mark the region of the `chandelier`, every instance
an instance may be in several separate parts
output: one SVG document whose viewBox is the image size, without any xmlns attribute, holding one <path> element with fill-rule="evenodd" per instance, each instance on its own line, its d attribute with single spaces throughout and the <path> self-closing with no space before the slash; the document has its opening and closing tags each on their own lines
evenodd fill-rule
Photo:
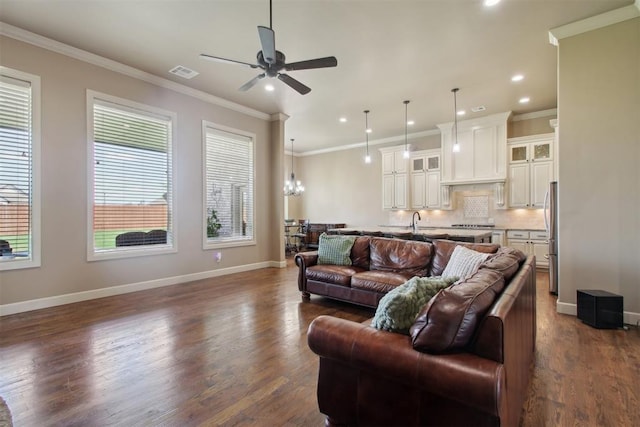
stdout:
<svg viewBox="0 0 640 427">
<path fill-rule="evenodd" d="M 285 196 L 300 196 L 304 191 L 304 187 L 300 180 L 296 180 L 295 177 L 293 161 L 294 161 L 293 149 L 293 145 L 294 139 L 291 139 L 291 163 L 292 163 L 290 179 L 286 181 L 284 187 L 283 191 Z"/>
</svg>

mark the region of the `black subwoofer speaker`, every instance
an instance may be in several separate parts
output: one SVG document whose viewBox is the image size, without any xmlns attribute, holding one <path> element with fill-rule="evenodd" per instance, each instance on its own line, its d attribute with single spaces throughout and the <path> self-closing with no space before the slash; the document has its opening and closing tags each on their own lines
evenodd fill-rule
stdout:
<svg viewBox="0 0 640 427">
<path fill-rule="evenodd" d="M 596 328 L 607 329 L 623 328 L 623 297 L 603 290 L 577 290 L 577 317 L 585 323 Z"/>
</svg>

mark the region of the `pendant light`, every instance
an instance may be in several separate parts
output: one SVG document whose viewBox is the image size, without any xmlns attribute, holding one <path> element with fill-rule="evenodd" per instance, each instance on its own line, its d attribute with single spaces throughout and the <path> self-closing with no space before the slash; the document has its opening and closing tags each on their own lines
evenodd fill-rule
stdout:
<svg viewBox="0 0 640 427">
<path fill-rule="evenodd" d="M 371 163 L 371 158 L 369 154 L 369 151 L 368 136 L 371 131 L 368 126 L 368 115 L 370 111 L 371 110 L 364 110 L 365 118 L 365 128 L 366 146 L 365 163 L 368 163 L 367 164 Z"/>
<path fill-rule="evenodd" d="M 453 139 L 453 144 L 452 149 L 453 153 L 460 152 L 460 146 L 458 140 L 457 109 L 457 99 L 456 94 L 459 90 L 459 88 L 455 88 L 451 90 L 453 92 L 454 98 L 454 116 Z"/>
<path fill-rule="evenodd" d="M 404 158 L 407 159 L 411 156 L 410 155 L 408 148 L 408 144 L 407 139 L 408 139 L 407 135 L 408 117 L 407 112 L 408 108 L 409 100 L 408 100 L 403 101 L 403 102 L 405 106 L 405 118 L 404 122 L 405 128 L 405 149 L 403 155 Z"/>
<path fill-rule="evenodd" d="M 304 191 L 304 187 L 299 179 L 296 182 L 294 171 L 294 166 L 293 161 L 294 163 L 293 144 L 294 140 L 292 137 L 291 142 L 291 161 L 292 165 L 291 170 L 290 180 L 285 181 L 284 190 L 284 196 L 300 196 Z"/>
</svg>

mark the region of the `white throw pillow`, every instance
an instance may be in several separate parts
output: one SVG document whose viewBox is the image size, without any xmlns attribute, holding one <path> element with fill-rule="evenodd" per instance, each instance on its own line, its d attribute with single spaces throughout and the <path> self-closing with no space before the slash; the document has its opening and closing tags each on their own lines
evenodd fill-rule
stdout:
<svg viewBox="0 0 640 427">
<path fill-rule="evenodd" d="M 480 266 L 491 254 L 487 253 L 483 253 L 469 249 L 458 244 L 455 248 L 442 274 L 442 278 L 457 276 L 462 281 L 473 275 L 477 271 Z"/>
</svg>

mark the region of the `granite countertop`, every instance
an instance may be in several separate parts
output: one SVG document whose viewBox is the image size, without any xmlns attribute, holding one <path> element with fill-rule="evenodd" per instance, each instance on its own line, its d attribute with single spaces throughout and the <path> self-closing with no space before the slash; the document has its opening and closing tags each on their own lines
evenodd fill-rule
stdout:
<svg viewBox="0 0 640 427">
<path fill-rule="evenodd" d="M 437 234 L 446 234 L 450 236 L 471 237 L 484 237 L 491 234 L 492 229 L 475 229 L 453 228 L 435 228 L 419 227 L 417 232 L 413 234 L 423 234 L 427 236 Z M 351 231 L 378 232 L 400 232 L 398 233 L 407 232 L 412 232 L 411 227 L 393 226 L 381 226 L 377 227 L 354 227 L 334 229 L 339 232 Z"/>
<path fill-rule="evenodd" d="M 444 226 L 418 226 L 419 230 L 438 230 L 436 229 L 445 230 L 455 230 L 496 231 L 507 231 L 512 230 L 527 231 L 543 232 L 547 231 L 543 228 L 517 227 L 505 226 L 497 225 L 499 226 L 484 228 L 470 228 L 458 227 Z M 380 226 L 383 230 L 387 230 L 390 228 L 405 228 L 401 226 L 387 225 L 382 225 Z M 406 229 L 410 229 L 407 226 Z"/>
</svg>

